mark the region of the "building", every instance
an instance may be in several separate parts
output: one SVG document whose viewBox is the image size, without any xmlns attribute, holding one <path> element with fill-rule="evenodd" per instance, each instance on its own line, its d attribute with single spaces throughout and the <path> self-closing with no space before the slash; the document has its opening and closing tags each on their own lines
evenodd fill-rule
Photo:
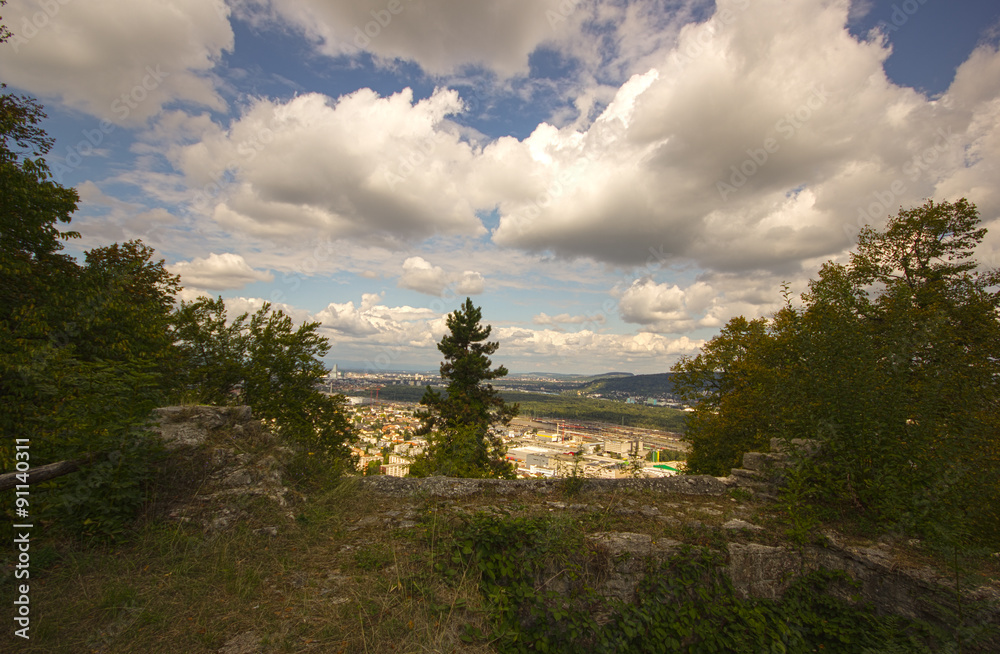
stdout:
<svg viewBox="0 0 1000 654">
<path fill-rule="evenodd" d="M 383 464 L 380 468 L 380 474 L 389 476 L 402 477 L 406 476 L 408 474 L 410 465 L 409 463 L 391 463 L 387 464 Z"/>
</svg>

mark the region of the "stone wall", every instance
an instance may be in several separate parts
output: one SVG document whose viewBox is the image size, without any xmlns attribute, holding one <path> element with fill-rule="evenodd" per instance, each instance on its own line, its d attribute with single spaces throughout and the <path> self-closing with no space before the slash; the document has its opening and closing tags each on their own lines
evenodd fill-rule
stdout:
<svg viewBox="0 0 1000 654">
<path fill-rule="evenodd" d="M 843 571 L 858 583 L 858 588 L 834 587 L 833 592 L 847 598 L 857 595 L 874 606 L 876 611 L 948 626 L 950 615 L 976 605 L 983 620 L 1000 628 L 1000 585 L 956 589 L 954 581 L 927 568 L 900 561 L 887 543 L 846 544 L 836 533 L 826 532 L 823 546 L 765 545 L 752 540 L 763 528 L 751 523 L 754 505 L 726 496 L 736 487 L 752 493 L 755 502 L 775 498 L 794 451 L 815 452 L 819 443 L 804 440 L 785 443 L 774 438 L 771 453 L 746 453 L 742 467 L 726 478 L 681 475 L 655 479 L 582 479 L 576 492 L 589 503 L 568 504 L 555 500 L 565 489 L 566 479 L 506 480 L 489 479 L 358 477 L 358 492 L 402 499 L 410 508 L 396 516 L 392 510 L 359 517 L 355 530 L 370 522 L 392 529 L 413 528 L 417 501 L 438 497 L 459 513 L 472 498 L 494 498 L 500 506 L 506 496 L 516 496 L 518 502 L 532 502 L 547 511 L 585 512 L 598 509 L 620 515 L 644 516 L 650 520 L 704 527 L 697 516 L 714 513 L 722 523 L 721 511 L 689 505 L 707 501 L 727 503 L 740 507 L 733 518 L 714 528 L 725 532 L 727 571 L 740 598 L 778 599 L 798 576 L 819 569 Z M 285 498 L 289 490 L 282 485 L 283 464 L 292 451 L 274 442 L 270 448 L 245 448 L 240 442 L 272 438 L 246 407 L 215 407 L 188 406 L 159 408 L 154 415 L 160 435 L 176 457 L 198 456 L 205 468 L 204 482 L 189 503 L 174 508 L 171 518 L 202 525 L 207 534 L 228 528 L 242 516 L 237 497 L 263 496 L 272 500 L 283 520 L 293 519 Z M 632 600 L 649 561 L 667 560 L 683 545 L 680 541 L 654 538 L 649 534 L 615 531 L 588 534 L 588 556 L 598 552 L 611 565 L 595 583 L 595 590 L 607 598 Z M 630 497 L 660 498 L 659 506 L 638 506 Z M 280 525 L 257 530 L 274 535 Z"/>
</svg>

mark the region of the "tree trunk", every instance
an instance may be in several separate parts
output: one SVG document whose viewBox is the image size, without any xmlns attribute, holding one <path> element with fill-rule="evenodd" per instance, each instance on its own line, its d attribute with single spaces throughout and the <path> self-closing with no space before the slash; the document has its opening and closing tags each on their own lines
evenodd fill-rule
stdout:
<svg viewBox="0 0 1000 654">
<path fill-rule="evenodd" d="M 12 489 L 17 485 L 24 483 L 19 475 L 27 475 L 27 484 L 37 484 L 75 471 L 87 461 L 80 458 L 80 460 L 64 461 L 49 464 L 31 469 L 24 473 L 13 472 L 0 475 L 0 491 Z"/>
</svg>

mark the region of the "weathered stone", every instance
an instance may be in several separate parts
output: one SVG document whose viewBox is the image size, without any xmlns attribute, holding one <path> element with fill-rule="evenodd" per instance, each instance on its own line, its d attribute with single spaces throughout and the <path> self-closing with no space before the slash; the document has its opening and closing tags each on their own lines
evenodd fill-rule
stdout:
<svg viewBox="0 0 1000 654">
<path fill-rule="evenodd" d="M 743 520 L 734 518 L 724 523 L 721 528 L 735 531 L 739 530 L 758 531 L 762 531 L 764 527 L 747 522 Z"/>
<path fill-rule="evenodd" d="M 802 557 L 796 552 L 783 547 L 773 547 L 752 543 L 748 544 L 730 543 L 728 547 L 729 557 L 729 574 L 737 596 L 744 599 L 750 598 L 779 599 L 802 568 Z"/>
<path fill-rule="evenodd" d="M 667 558 L 680 548 L 682 544 L 672 540 L 654 541 L 650 535 L 627 532 L 601 532 L 588 535 L 587 542 L 598 559 L 606 562 L 607 570 L 600 577 L 594 587 L 595 592 L 606 598 L 632 602 L 637 587 L 646 572 L 646 565 L 650 558 L 663 559 Z"/>
<path fill-rule="evenodd" d="M 262 651 L 261 644 L 262 638 L 253 632 L 244 632 L 232 638 L 228 641 L 218 650 L 218 654 L 258 654 Z"/>
<path fill-rule="evenodd" d="M 552 492 L 561 486 L 563 480 L 522 480 L 466 479 L 444 477 L 402 478 L 378 475 L 360 478 L 359 482 L 367 489 L 388 495 L 401 496 L 423 495 L 452 498 L 468 497 L 483 492 L 490 492 L 498 494 L 510 494 L 524 492 L 543 494 Z M 679 475 L 670 477 L 651 479 L 584 479 L 580 492 L 605 492 L 628 489 L 681 494 L 714 496 L 723 494 L 727 486 L 716 477 L 698 475 Z"/>
<path fill-rule="evenodd" d="M 152 431 L 159 433 L 167 449 L 175 449 L 186 446 L 197 446 L 204 443 L 210 430 L 230 424 L 248 423 L 252 418 L 250 408 L 245 406 L 225 407 L 194 405 L 192 406 L 172 406 L 153 409 L 152 418 L 155 424 L 150 427 Z"/>
<path fill-rule="evenodd" d="M 221 481 L 222 486 L 235 487 L 248 486 L 253 483 L 253 477 L 249 471 L 243 468 L 238 468 L 227 473 Z"/>
<path fill-rule="evenodd" d="M 772 464 L 772 460 L 766 453 L 754 452 L 746 452 L 743 456 L 743 468 L 749 471 L 755 471 L 759 472 L 763 471 Z"/>
<path fill-rule="evenodd" d="M 770 438 L 770 448 L 772 453 L 785 454 L 797 454 L 805 456 L 811 456 L 818 452 L 821 446 L 821 441 L 814 439 L 792 439 Z"/>
</svg>

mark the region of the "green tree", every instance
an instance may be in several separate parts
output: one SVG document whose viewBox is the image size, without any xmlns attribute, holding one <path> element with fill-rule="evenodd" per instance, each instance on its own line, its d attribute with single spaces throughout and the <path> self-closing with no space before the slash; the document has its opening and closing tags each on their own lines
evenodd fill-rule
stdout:
<svg viewBox="0 0 1000 654">
<path fill-rule="evenodd" d="M 464 477 L 494 477 L 513 478 L 513 466 L 505 459 L 506 449 L 499 434 L 492 428 L 496 425 L 508 425 L 518 411 L 518 404 L 508 405 L 488 381 L 507 375 L 508 370 L 502 366 L 491 370 L 492 362 L 489 357 L 497 351 L 500 343 L 487 341 L 493 328 L 481 325 L 482 311 L 467 298 L 463 306 L 449 315 L 446 322 L 450 332 L 441 339 L 438 348 L 445 358 L 440 367 L 441 377 L 449 381 L 444 395 L 428 386 L 420 403 L 427 408 L 419 414 L 422 424 L 417 433 L 428 435 L 428 448 L 414 461 L 409 473 L 415 476 L 440 475 Z"/>
<path fill-rule="evenodd" d="M 864 228 L 848 265 L 827 263 L 796 306 L 789 302 L 770 319 L 750 322 L 738 317 L 696 357 L 679 361 L 675 381 L 690 400 L 700 401 L 687 426 L 692 447 L 689 470 L 724 475 L 748 449 L 762 449 L 770 436 L 820 438 L 825 445 L 815 462 L 813 481 L 832 507 L 850 507 L 850 514 L 950 542 L 1000 537 L 1000 439 L 996 438 L 1000 397 L 1000 299 L 998 270 L 979 271 L 972 254 L 984 235 L 975 206 L 963 199 L 950 204 L 930 202 L 894 215 L 883 230 Z"/>
<path fill-rule="evenodd" d="M 221 297 L 216 300 L 204 297 L 190 303 L 182 302 L 174 316 L 177 337 L 186 362 L 186 382 L 189 390 L 198 400 L 214 403 L 233 403 L 239 393 L 238 401 L 251 406 L 256 415 L 274 421 L 279 433 L 335 460 L 345 462 L 350 456 L 351 429 L 346 413 L 346 400 L 342 395 L 328 396 L 318 390 L 318 385 L 326 370 L 321 358 L 330 350 L 329 342 L 318 333 L 319 323 L 307 322 L 295 327 L 290 317 L 266 303 L 252 315 L 244 313 L 227 324 L 225 305 Z"/>
<path fill-rule="evenodd" d="M 44 158 L 54 143 L 39 126 L 45 117 L 40 105 L 29 97 L 0 94 L 0 437 L 0 466 L 8 470 L 12 467 L 14 437 L 31 440 L 31 464 L 38 465 L 66 459 L 83 459 L 89 464 L 76 473 L 35 489 L 33 506 L 42 514 L 70 529 L 103 536 L 119 535 L 144 499 L 144 483 L 149 477 L 156 444 L 143 429 L 150 410 L 169 390 L 172 343 L 166 318 L 178 283 L 157 264 L 150 262 L 152 251 L 138 242 L 89 251 L 85 267 L 61 252 L 63 239 L 78 236 L 60 226 L 70 221 L 78 199 L 76 192 L 54 183 Z"/>
<path fill-rule="evenodd" d="M 782 311 L 770 322 L 763 319 L 747 320 L 741 316 L 731 319 L 718 335 L 709 342 L 696 357 L 683 359 L 674 366 L 672 380 L 676 394 L 695 405 L 694 412 L 688 415 L 686 434 L 693 447 L 686 462 L 688 472 L 701 474 L 726 475 L 731 468 L 739 466 L 743 452 L 764 450 L 779 427 L 775 394 L 781 380 L 791 374 L 781 342 L 779 335 L 792 317 L 788 311 Z"/>
</svg>

